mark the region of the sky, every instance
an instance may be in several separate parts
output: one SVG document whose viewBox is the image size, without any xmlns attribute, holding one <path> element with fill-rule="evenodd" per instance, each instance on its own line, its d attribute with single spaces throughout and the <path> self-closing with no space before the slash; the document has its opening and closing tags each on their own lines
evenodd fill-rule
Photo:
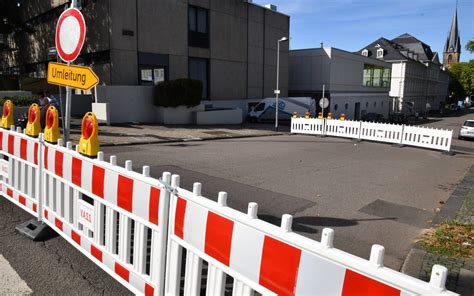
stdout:
<svg viewBox="0 0 474 296">
<path fill-rule="evenodd" d="M 290 16 L 290 48 L 295 49 L 319 47 L 322 41 L 325 47 L 334 47 L 348 51 L 357 51 L 381 37 L 392 39 L 404 33 L 408 33 L 427 44 L 431 46 L 432 51 L 443 52 L 456 5 L 456 0 L 318 0 L 253 0 L 258 4 L 275 4 L 279 11 Z M 462 47 L 461 61 L 467 61 L 474 58 L 474 54 L 465 51 L 465 46 L 468 40 L 474 40 L 474 0 L 458 0 L 458 23 Z"/>
</svg>

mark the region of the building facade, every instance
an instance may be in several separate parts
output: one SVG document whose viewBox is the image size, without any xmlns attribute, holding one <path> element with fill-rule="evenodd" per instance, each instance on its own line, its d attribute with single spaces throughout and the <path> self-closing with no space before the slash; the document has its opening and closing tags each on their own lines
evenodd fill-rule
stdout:
<svg viewBox="0 0 474 296">
<path fill-rule="evenodd" d="M 438 110 L 444 105 L 448 92 L 449 76 L 440 63 L 438 53 L 432 52 L 430 46 L 422 42 L 409 34 L 404 34 L 392 40 L 384 38 L 380 38 L 359 51 L 358 54 L 368 57 L 374 60 L 384 61 L 390 63 L 392 67 L 392 73 L 390 89 L 390 96 L 392 100 L 392 112 L 401 112 L 408 115 L 423 114 L 430 111 Z"/>
<path fill-rule="evenodd" d="M 87 25 L 86 43 L 76 64 L 91 65 L 104 85 L 152 85 L 162 81 L 183 78 L 191 78 L 203 81 L 203 100 L 237 100 L 260 99 L 267 96 L 272 96 L 276 81 L 277 40 L 289 34 L 289 17 L 278 12 L 274 6 L 264 7 L 253 4 L 249 1 L 229 0 L 78 0 Z M 21 9 L 12 8 L 17 15 L 15 29 L 4 34 L 6 49 L 1 52 L 0 67 L 4 74 L 17 74 L 23 77 L 45 78 L 47 63 L 56 58 L 48 54 L 48 50 L 54 47 L 54 33 L 57 20 L 60 14 L 71 2 L 60 0 L 41 0 L 37 1 L 23 1 Z M 288 44 L 282 44 L 280 55 L 280 88 L 283 95 L 287 95 L 288 59 Z"/>
<path fill-rule="evenodd" d="M 380 60 L 374 60 L 370 58 L 335 48 L 334 47 L 296 50 L 291 50 L 289 61 L 290 66 L 289 83 L 289 90 L 290 96 L 309 96 L 314 98 L 318 101 L 323 95 L 323 84 L 325 88 L 324 97 L 328 98 L 330 102 L 329 107 L 325 109 L 325 113 L 330 112 L 336 118 L 343 114 L 349 119 L 358 120 L 368 113 L 375 113 L 382 114 L 384 118 L 388 118 L 391 101 L 389 95 L 391 76 L 391 64 Z M 318 113 L 322 108 L 318 107 Z"/>
</svg>

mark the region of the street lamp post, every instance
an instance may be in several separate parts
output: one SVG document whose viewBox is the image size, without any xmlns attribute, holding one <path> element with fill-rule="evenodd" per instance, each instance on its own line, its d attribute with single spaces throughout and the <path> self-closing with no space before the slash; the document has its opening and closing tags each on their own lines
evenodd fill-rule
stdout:
<svg viewBox="0 0 474 296">
<path fill-rule="evenodd" d="M 279 66 L 280 44 L 281 42 L 285 42 L 289 40 L 288 39 L 287 37 L 282 37 L 282 38 L 278 40 L 277 53 L 277 69 L 276 88 L 274 92 L 276 96 L 276 103 L 275 110 L 276 108 L 275 115 L 275 131 L 278 131 L 278 118 L 279 100 L 279 96 L 280 92 L 279 87 Z"/>
</svg>

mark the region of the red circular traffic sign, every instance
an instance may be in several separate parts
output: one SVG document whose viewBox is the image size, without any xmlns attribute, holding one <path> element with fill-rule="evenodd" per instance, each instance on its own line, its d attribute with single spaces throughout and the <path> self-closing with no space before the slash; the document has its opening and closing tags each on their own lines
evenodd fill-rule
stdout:
<svg viewBox="0 0 474 296">
<path fill-rule="evenodd" d="M 55 41 L 58 54 L 63 61 L 68 62 L 73 62 L 78 56 L 83 46 L 86 32 L 86 27 L 83 15 L 77 8 L 69 8 L 61 14 L 57 23 L 55 37 Z"/>
</svg>

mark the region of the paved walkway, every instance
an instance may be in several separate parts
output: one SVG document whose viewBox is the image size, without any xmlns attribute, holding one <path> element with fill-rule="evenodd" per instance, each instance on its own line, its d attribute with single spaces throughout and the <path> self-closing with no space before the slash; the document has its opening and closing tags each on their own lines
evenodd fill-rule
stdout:
<svg viewBox="0 0 474 296">
<path fill-rule="evenodd" d="M 1 255 L 0 256 L 0 295 L 29 295 L 33 292 L 12 267 L 6 259 Z"/>
<path fill-rule="evenodd" d="M 99 126 L 99 138 L 101 146 L 115 146 L 128 145 L 151 144 L 192 141 L 201 140 L 210 140 L 236 138 L 254 137 L 278 135 L 282 133 L 275 132 L 272 124 L 246 124 L 241 125 L 223 126 L 176 126 L 144 124 L 128 124 L 109 126 L 103 125 Z M 71 136 L 73 143 L 78 143 L 80 138 L 80 119 L 73 119 L 71 125 L 72 130 Z M 280 128 L 285 132 L 289 132 L 289 125 Z"/>
<path fill-rule="evenodd" d="M 474 258 L 455 258 L 435 255 L 427 252 L 418 245 L 410 251 L 402 267 L 402 272 L 418 278 L 425 281 L 429 281 L 433 264 L 439 264 L 448 268 L 449 272 L 446 285 L 447 289 L 461 294 L 470 296 L 474 295 Z M 468 223 L 474 223 L 474 165 L 468 172 L 463 180 L 452 194 L 442 211 L 433 220 L 434 226 L 446 219 L 455 219 L 461 222 Z"/>
</svg>

